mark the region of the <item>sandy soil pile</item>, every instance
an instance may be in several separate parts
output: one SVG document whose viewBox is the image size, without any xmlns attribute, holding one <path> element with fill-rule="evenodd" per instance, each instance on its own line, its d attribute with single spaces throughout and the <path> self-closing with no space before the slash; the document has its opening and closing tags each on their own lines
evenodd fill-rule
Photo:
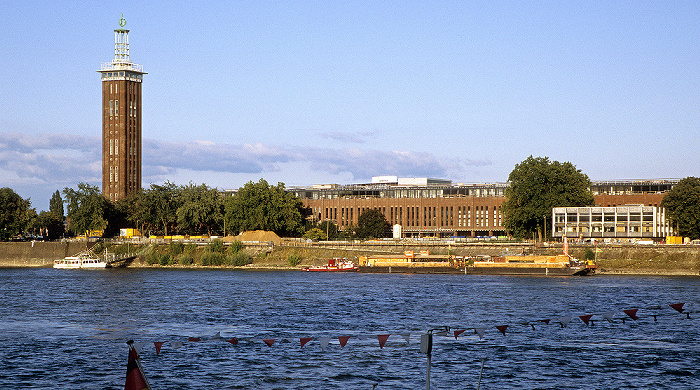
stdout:
<svg viewBox="0 0 700 390">
<path fill-rule="evenodd" d="M 247 231 L 242 233 L 237 236 L 229 236 L 223 239 L 223 240 L 228 242 L 232 241 L 253 242 L 272 242 L 276 245 L 280 244 L 282 240 L 276 233 L 269 231 L 255 230 L 257 231 Z"/>
</svg>

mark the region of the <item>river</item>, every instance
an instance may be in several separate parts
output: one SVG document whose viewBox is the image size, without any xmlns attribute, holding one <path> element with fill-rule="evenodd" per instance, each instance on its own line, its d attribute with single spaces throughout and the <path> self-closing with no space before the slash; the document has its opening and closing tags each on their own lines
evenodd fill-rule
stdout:
<svg viewBox="0 0 700 390">
<path fill-rule="evenodd" d="M 700 278 L 619 276 L 569 277 L 528 277 L 449 275 L 359 274 L 313 274 L 290 271 L 261 271 L 144 269 L 72 270 L 0 268 L 0 343 L 4 360 L 0 370 L 0 388 L 43 389 L 124 389 L 128 338 L 142 344 L 141 362 L 153 389 L 373 389 L 425 389 L 426 356 L 420 352 L 420 335 L 433 327 L 450 326 L 449 335 L 434 337 L 431 370 L 432 389 L 476 389 L 480 382 L 480 389 L 680 389 L 700 388 Z M 621 311 L 626 309 L 638 309 L 636 322 Z M 685 303 L 683 315 L 668 306 L 674 303 Z M 578 316 L 592 313 L 592 325 L 586 325 Z M 351 336 L 344 348 L 339 343 L 338 336 Z M 390 334 L 382 349 L 377 336 Z M 314 338 L 301 349 L 300 337 Z M 614 315 L 610 323 L 601 314 L 613 311 Z M 158 355 L 153 342 L 165 342 Z M 497 328 L 508 324 L 505 337 Z M 188 342 L 189 336 L 203 339 L 199 342 Z M 455 339 L 453 331 L 467 329 Z M 321 343 L 331 337 L 325 351 Z M 474 330 L 484 330 L 482 340 Z M 225 342 L 235 337 L 239 344 Z M 273 340 L 271 347 L 262 340 Z M 536 320 L 552 319 L 548 324 Z"/>
</svg>

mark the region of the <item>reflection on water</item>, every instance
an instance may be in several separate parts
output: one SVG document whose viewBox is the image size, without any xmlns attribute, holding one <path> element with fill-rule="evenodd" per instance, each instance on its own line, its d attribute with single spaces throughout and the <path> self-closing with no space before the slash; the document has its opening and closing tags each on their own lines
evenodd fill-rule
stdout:
<svg viewBox="0 0 700 390">
<path fill-rule="evenodd" d="M 3 346 L 4 363 L 0 371 L 0 388 L 123 389 L 128 339 L 146 343 L 140 354 L 149 379 L 156 389 L 206 388 L 215 389 L 371 388 L 377 382 L 377 389 L 424 389 L 426 357 L 419 352 L 420 334 L 431 328 L 446 325 L 456 329 L 470 329 L 458 337 L 436 337 L 431 372 L 433 388 L 476 388 L 482 361 L 485 357 L 481 388 L 564 389 L 595 388 L 700 388 L 700 334 L 700 312 L 689 319 L 667 307 L 669 303 L 684 302 L 690 311 L 700 308 L 700 279 L 691 277 L 625 277 L 601 276 L 589 278 L 374 274 L 311 274 L 299 272 L 250 272 L 222 270 L 101 270 L 1 269 L 0 341 Z M 536 323 L 532 328 L 525 322 L 573 315 L 569 325 Z M 623 321 L 622 309 L 639 308 L 639 321 Z M 592 326 L 587 326 L 576 316 L 595 313 Z M 384 348 L 378 348 L 378 334 L 392 334 Z M 598 314 L 615 310 L 615 322 L 609 323 Z M 324 352 L 318 339 L 323 337 L 334 337 Z M 160 355 L 156 355 L 152 342 L 166 341 Z M 483 341 L 475 333 L 473 327 L 487 327 Z M 338 336 L 352 336 L 344 348 L 339 345 Z M 188 336 L 204 336 L 203 342 L 187 343 Z M 316 338 L 300 349 L 299 337 Z M 505 338 L 494 327 L 509 324 Z M 241 342 L 235 346 L 223 340 L 236 336 Z M 172 348 L 170 341 L 184 341 L 182 348 Z M 276 339 L 271 348 L 261 340 Z M 206 340 L 219 332 L 222 339 Z M 411 333 L 407 344 L 403 334 Z"/>
</svg>

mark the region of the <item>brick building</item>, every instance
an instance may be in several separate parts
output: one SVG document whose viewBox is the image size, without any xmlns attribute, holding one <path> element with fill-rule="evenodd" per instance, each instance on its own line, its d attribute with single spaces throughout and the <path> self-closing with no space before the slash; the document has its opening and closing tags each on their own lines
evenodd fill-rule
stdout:
<svg viewBox="0 0 700 390">
<path fill-rule="evenodd" d="M 331 220 L 341 229 L 357 224 L 359 215 L 367 209 L 377 208 L 382 212 L 391 225 L 400 225 L 403 237 L 446 236 L 465 236 L 469 237 L 506 235 L 501 208 L 505 198 L 506 183 L 480 184 L 454 184 L 445 180 L 422 178 L 404 179 L 384 176 L 373 178 L 372 183 L 351 185 L 322 185 L 290 188 L 311 211 L 310 219 L 315 222 Z M 658 207 L 664 195 L 678 180 L 594 182 L 590 186 L 597 206 L 611 207 L 632 204 Z"/>
<path fill-rule="evenodd" d="M 109 63 L 103 63 L 100 70 L 102 83 L 102 192 L 105 197 L 113 201 L 119 200 L 137 192 L 141 188 L 142 142 L 141 118 L 142 96 L 142 78 L 144 74 L 142 66 L 131 62 L 129 54 L 129 30 L 124 29 L 126 22 L 122 16 L 119 23 L 121 28 L 115 30 L 115 58 Z"/>
</svg>

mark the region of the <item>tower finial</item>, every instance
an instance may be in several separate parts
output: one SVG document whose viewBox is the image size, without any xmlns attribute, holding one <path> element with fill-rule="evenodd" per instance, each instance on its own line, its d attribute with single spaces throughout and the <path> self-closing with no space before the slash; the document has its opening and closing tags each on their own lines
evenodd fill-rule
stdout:
<svg viewBox="0 0 700 390">
<path fill-rule="evenodd" d="M 126 25 L 126 21 L 123 16 L 123 12 L 119 21 L 120 28 L 121 26 L 122 28 Z"/>
</svg>

